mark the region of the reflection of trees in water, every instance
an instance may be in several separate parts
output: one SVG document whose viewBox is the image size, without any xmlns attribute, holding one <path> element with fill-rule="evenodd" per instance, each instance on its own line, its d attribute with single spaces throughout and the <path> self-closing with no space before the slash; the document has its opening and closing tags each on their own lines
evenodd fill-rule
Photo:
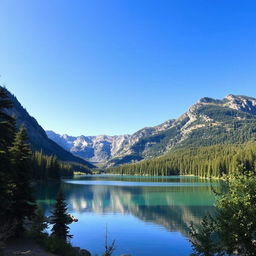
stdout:
<svg viewBox="0 0 256 256">
<path fill-rule="evenodd" d="M 214 210 L 212 205 L 214 201 L 214 197 L 210 186 L 200 187 L 132 187 L 90 185 L 80 185 L 67 183 L 55 184 L 50 183 L 46 186 L 39 188 L 38 199 L 40 199 L 46 209 L 52 206 L 52 203 L 60 187 L 63 189 L 65 196 L 69 203 L 69 211 L 80 212 L 92 212 L 100 214 L 111 213 L 117 213 L 128 214 L 130 213 L 146 222 L 152 222 L 163 226 L 171 231 L 178 231 L 188 236 L 188 227 L 192 221 L 198 226 L 203 216 Z"/>
<path fill-rule="evenodd" d="M 56 197 L 60 189 L 61 185 L 61 183 L 57 181 L 48 181 L 50 182 L 46 182 L 37 184 L 35 189 L 36 191 L 35 196 L 37 201 L 45 212 L 48 210 L 49 210 L 49 208 L 54 206 Z"/>
<path fill-rule="evenodd" d="M 189 232 L 189 227 L 192 221 L 195 226 L 199 226 L 202 219 L 205 215 L 209 213 L 214 211 L 214 206 L 154 206 L 149 208 L 142 205 L 137 213 L 133 214 L 141 219 L 148 222 L 150 221 L 163 226 L 171 231 L 178 231 L 187 236 L 188 236 Z"/>
<path fill-rule="evenodd" d="M 126 176 L 118 175 L 114 175 L 116 176 L 110 175 L 89 175 L 85 176 L 75 176 L 74 180 L 105 181 L 117 181 L 138 182 L 155 182 L 159 183 L 168 182 L 175 182 L 192 183 L 196 182 L 201 183 L 209 183 L 209 179 L 204 179 L 194 176 L 130 176 L 124 175 Z M 215 180 L 216 183 L 219 180 Z"/>
</svg>

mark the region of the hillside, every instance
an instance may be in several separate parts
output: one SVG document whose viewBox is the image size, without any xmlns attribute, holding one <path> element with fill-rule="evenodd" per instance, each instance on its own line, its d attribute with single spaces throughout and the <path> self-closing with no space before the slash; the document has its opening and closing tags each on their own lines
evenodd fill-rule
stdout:
<svg viewBox="0 0 256 256">
<path fill-rule="evenodd" d="M 134 163 L 125 164 L 108 168 L 107 171 L 110 173 L 126 175 L 166 176 L 173 175 L 193 175 L 208 178 L 219 178 L 228 175 L 232 175 L 246 171 L 254 171 L 256 167 L 256 141 L 239 144 L 220 144 L 209 146 L 205 146 L 174 149 L 162 156 L 149 159 Z"/>
<path fill-rule="evenodd" d="M 250 97 L 230 94 L 221 100 L 205 97 L 200 100 L 189 108 L 188 111 L 175 120 L 169 120 L 164 123 L 154 127 L 146 127 L 131 135 L 109 136 L 84 136 L 74 137 L 66 135 L 59 135 L 51 131 L 46 132 L 48 136 L 67 150 L 89 161 L 105 163 L 108 166 L 119 165 L 163 155 L 172 149 L 179 148 L 187 148 L 193 146 L 209 146 L 217 144 L 227 144 L 242 143 L 256 139 L 256 99 Z"/>
<path fill-rule="evenodd" d="M 130 150 L 131 152 L 130 156 L 136 158 L 140 157 L 144 159 L 161 155 L 169 151 L 174 148 L 197 146 L 208 146 L 218 144 L 222 144 L 243 143 L 251 140 L 255 140 L 256 136 L 256 99 L 252 98 L 253 97 L 229 95 L 222 100 L 218 100 L 205 97 L 201 99 L 195 104 L 190 107 L 187 112 L 174 121 L 170 128 L 157 134 L 141 138 L 138 142 L 133 145 Z M 128 154 L 127 156 L 117 159 L 112 159 L 110 164 L 118 164 L 127 163 Z"/>
<path fill-rule="evenodd" d="M 131 153 L 131 147 L 136 143 L 142 138 L 152 135 L 154 135 L 169 128 L 172 124 L 174 120 L 169 120 L 164 123 L 154 127 L 146 127 L 131 135 L 107 136 L 109 135 L 90 136 L 86 136 L 82 135 L 77 137 L 66 135 L 68 134 L 60 135 L 52 131 L 46 131 L 48 137 L 54 141 L 59 145 L 70 152 L 91 162 L 98 163 L 104 163 L 116 157 L 122 157 Z"/>
<path fill-rule="evenodd" d="M 64 161 L 78 163 L 86 166 L 90 168 L 94 167 L 93 165 L 84 160 L 80 158 L 75 156 L 61 147 L 56 143 L 48 138 L 44 130 L 38 123 L 35 118 L 29 115 L 29 114 L 26 110 L 17 99 L 15 96 L 8 92 L 9 97 L 13 104 L 13 108 L 10 110 L 8 110 L 8 114 L 16 116 L 16 124 L 19 128 L 23 123 L 27 130 L 32 149 L 34 151 L 41 151 L 47 155 L 56 155 L 59 160 Z"/>
</svg>

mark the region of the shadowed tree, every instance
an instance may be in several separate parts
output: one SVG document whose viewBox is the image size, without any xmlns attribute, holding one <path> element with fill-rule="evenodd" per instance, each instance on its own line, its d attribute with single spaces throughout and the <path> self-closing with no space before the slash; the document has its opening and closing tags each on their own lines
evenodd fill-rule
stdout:
<svg viewBox="0 0 256 256">
<path fill-rule="evenodd" d="M 39 239 L 47 236 L 47 233 L 45 233 L 46 228 L 47 230 L 48 224 L 46 221 L 42 208 L 39 206 L 37 206 L 37 208 L 35 212 L 35 217 L 34 215 L 33 220 L 31 230 L 34 237 Z"/>
<path fill-rule="evenodd" d="M 0 86 L 0 203 L 1 201 L 0 208 L 0 227 L 2 224 L 6 225 L 6 221 L 8 218 L 8 212 L 11 206 L 11 202 L 9 197 L 10 187 L 10 175 L 11 171 L 10 156 L 8 149 L 12 144 L 15 132 L 15 119 L 7 114 L 6 111 L 12 107 L 12 103 L 8 97 L 8 94 L 6 89 Z"/>
<path fill-rule="evenodd" d="M 66 243 L 67 239 L 68 239 L 72 237 L 69 233 L 69 229 L 68 224 L 70 224 L 70 217 L 67 211 L 67 205 L 64 198 L 63 193 L 60 191 L 57 196 L 56 203 L 54 207 L 53 215 L 52 218 L 53 220 L 52 235 L 57 237 L 58 238 L 64 240 Z"/>
<path fill-rule="evenodd" d="M 17 221 L 17 233 L 22 232 L 24 228 L 23 227 L 24 222 L 25 218 L 31 219 L 34 215 L 35 208 L 35 204 L 34 199 L 32 195 L 31 178 L 31 150 L 29 144 L 27 144 L 28 139 L 25 127 L 21 126 L 18 132 L 16 133 L 12 147 L 10 149 L 12 164 L 13 171 L 12 176 L 12 181 L 13 185 L 11 198 L 13 202 L 12 201 L 11 217 Z"/>
</svg>

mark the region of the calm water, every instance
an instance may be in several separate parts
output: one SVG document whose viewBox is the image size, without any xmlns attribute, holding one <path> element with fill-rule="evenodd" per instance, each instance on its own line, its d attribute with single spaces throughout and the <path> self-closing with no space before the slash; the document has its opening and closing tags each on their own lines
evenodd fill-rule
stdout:
<svg viewBox="0 0 256 256">
<path fill-rule="evenodd" d="M 204 215 L 215 211 L 213 206 L 215 199 L 211 186 L 218 187 L 218 182 L 212 184 L 194 177 L 181 177 L 177 176 L 165 177 L 141 177 L 125 176 L 100 175 L 96 176 L 82 176 L 72 179 L 64 180 L 60 183 L 50 183 L 38 186 L 37 193 L 37 197 L 44 210 L 46 215 L 50 215 L 58 191 L 61 187 L 68 203 L 68 209 L 70 213 L 79 219 L 79 222 L 70 224 L 70 231 L 73 236 L 72 244 L 89 250 L 94 254 L 101 255 L 104 249 L 106 226 L 108 230 L 108 236 L 109 242 L 116 239 L 116 249 L 114 256 L 126 253 L 135 256 L 188 256 L 191 252 L 191 247 L 188 238 L 189 236 L 188 227 L 192 221 L 197 226 Z"/>
</svg>

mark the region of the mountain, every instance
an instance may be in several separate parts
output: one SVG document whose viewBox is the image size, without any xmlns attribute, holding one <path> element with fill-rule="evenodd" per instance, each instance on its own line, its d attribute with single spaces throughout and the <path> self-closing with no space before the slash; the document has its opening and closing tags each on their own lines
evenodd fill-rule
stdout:
<svg viewBox="0 0 256 256">
<path fill-rule="evenodd" d="M 158 126 L 152 127 L 146 127 L 131 135 L 111 136 L 85 136 L 73 137 L 66 135 L 59 135 L 52 132 L 47 132 L 49 137 L 69 151 L 90 161 L 101 162 L 108 161 L 106 165 L 117 165 L 141 160 L 162 155 L 171 150 L 171 149 L 195 146 L 207 146 L 224 143 L 243 143 L 256 138 L 256 99 L 251 97 L 230 94 L 221 100 L 205 97 L 200 100 L 189 108 L 188 111 L 175 120 L 170 120 Z"/>
<path fill-rule="evenodd" d="M 38 123 L 35 118 L 29 115 L 29 114 L 26 110 L 17 99 L 17 98 L 8 91 L 7 91 L 9 97 L 13 104 L 13 108 L 7 111 L 8 114 L 16 117 L 16 124 L 19 128 L 22 124 L 26 127 L 28 134 L 30 143 L 33 151 L 41 151 L 47 155 L 56 155 L 59 160 L 64 161 L 78 163 L 86 166 L 90 168 L 94 167 L 93 165 L 86 161 L 72 154 L 64 149 L 56 143 L 48 138 L 45 131 Z"/>
<path fill-rule="evenodd" d="M 46 131 L 49 138 L 56 142 L 60 146 L 78 156 L 95 163 L 103 163 L 115 157 L 121 157 L 131 153 L 130 148 L 143 137 L 152 135 L 156 134 L 161 131 L 168 129 L 174 120 L 170 120 L 162 124 L 154 127 L 147 127 L 140 130 L 132 135 L 106 136 L 108 135 L 90 136 L 86 136 L 82 135 L 77 137 L 66 135 L 68 134 L 60 135 L 52 131 Z"/>
<path fill-rule="evenodd" d="M 143 159 L 161 155 L 175 148 L 198 146 L 208 146 L 216 144 L 229 143 L 241 143 L 256 139 L 256 99 L 245 96 L 236 96 L 230 94 L 222 100 L 214 99 L 206 97 L 201 99 L 195 104 L 190 107 L 187 112 L 174 121 L 169 129 L 147 137 L 142 138 L 130 148 L 132 153 L 130 157 L 138 158 L 139 155 Z M 130 162 L 129 159 L 129 154 L 124 157 L 111 160 L 111 164 L 116 165 Z"/>
</svg>

